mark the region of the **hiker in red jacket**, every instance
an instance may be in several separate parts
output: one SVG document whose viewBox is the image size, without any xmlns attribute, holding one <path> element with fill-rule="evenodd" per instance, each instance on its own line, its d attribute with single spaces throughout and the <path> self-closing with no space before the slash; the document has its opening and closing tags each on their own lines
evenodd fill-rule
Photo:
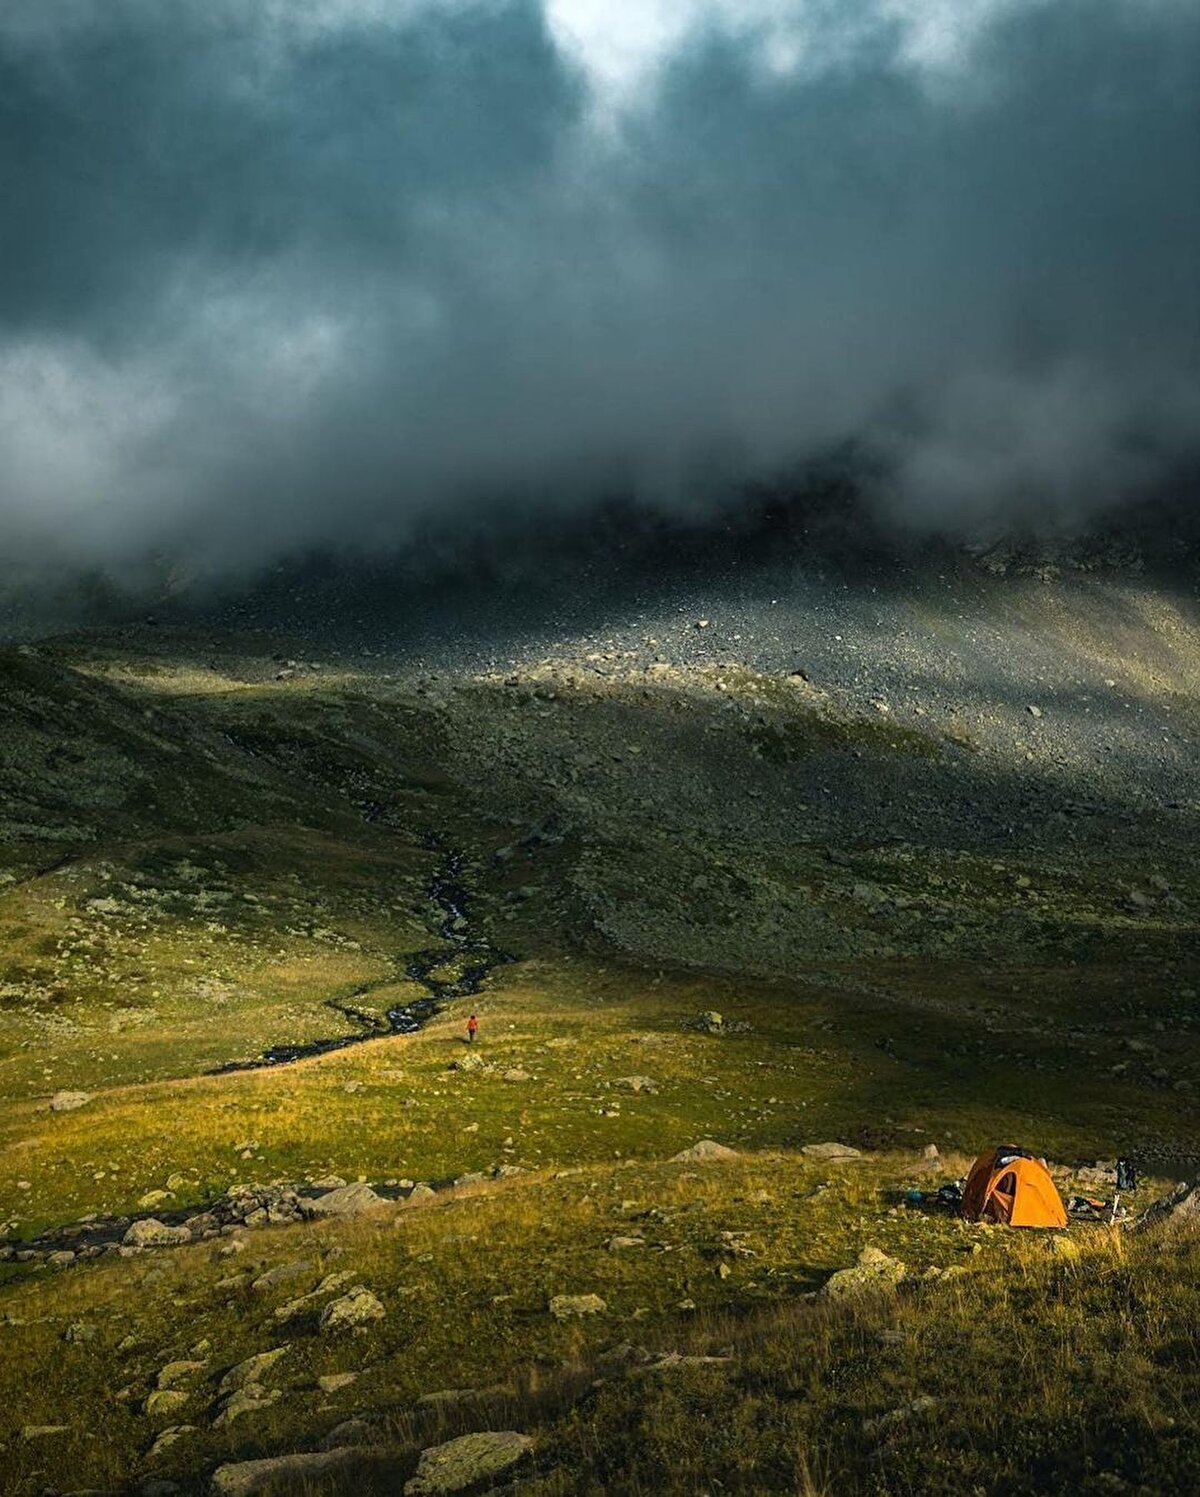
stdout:
<svg viewBox="0 0 1200 1497">
<path fill-rule="evenodd" d="M 468 1043 L 474 1043 L 479 1026 L 479 1023 L 476 1015 L 472 1013 L 469 1018 L 467 1024 L 467 1035 Z"/>
</svg>

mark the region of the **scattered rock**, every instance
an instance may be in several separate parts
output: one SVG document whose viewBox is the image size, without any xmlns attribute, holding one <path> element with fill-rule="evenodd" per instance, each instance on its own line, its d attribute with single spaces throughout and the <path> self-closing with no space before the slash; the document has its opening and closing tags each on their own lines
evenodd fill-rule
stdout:
<svg viewBox="0 0 1200 1497">
<path fill-rule="evenodd" d="M 887 895 L 878 885 L 861 881 L 853 884 L 851 891 L 851 897 L 858 902 L 869 905 L 877 905 L 886 901 Z"/>
<path fill-rule="evenodd" d="M 58 1091 L 50 1100 L 50 1109 L 55 1112 L 64 1112 L 76 1110 L 88 1104 L 92 1099 L 92 1094 L 80 1091 Z"/>
<path fill-rule="evenodd" d="M 153 1459 L 162 1454 L 186 1435 L 198 1432 L 198 1426 L 187 1424 L 183 1424 L 169 1427 L 160 1432 L 154 1441 L 147 1454 L 149 1459 Z"/>
<path fill-rule="evenodd" d="M 404 1487 L 405 1497 L 432 1497 L 463 1492 L 483 1482 L 507 1473 L 520 1463 L 533 1449 L 532 1438 L 514 1431 L 487 1431 L 465 1435 L 421 1452 L 416 1474 Z"/>
<path fill-rule="evenodd" d="M 332 1394 L 352 1385 L 358 1379 L 358 1374 L 354 1372 L 343 1372 L 321 1376 L 317 1380 L 317 1386 L 319 1391 L 325 1394 Z"/>
<path fill-rule="evenodd" d="M 21 1436 L 22 1440 L 27 1442 L 64 1435 L 70 1433 L 70 1426 L 64 1425 L 26 1425 L 22 1427 Z"/>
<path fill-rule="evenodd" d="M 937 1406 L 938 1400 L 930 1395 L 922 1395 L 878 1417 L 864 1421 L 863 1428 L 864 1433 L 875 1434 L 906 1421 L 915 1416 L 929 1411 Z"/>
<path fill-rule="evenodd" d="M 260 1383 L 264 1375 L 287 1354 L 290 1348 L 290 1342 L 279 1347 L 254 1355 L 231 1367 L 222 1378 L 217 1390 L 218 1395 L 224 1395 L 238 1390 L 252 1384 Z"/>
<path fill-rule="evenodd" d="M 516 1083 L 524 1083 L 533 1080 L 532 1074 L 521 1068 L 514 1067 L 504 1071 L 502 1079 L 507 1082 Z"/>
<path fill-rule="evenodd" d="M 171 1227 L 155 1218 L 151 1217 L 131 1223 L 122 1240 L 125 1246 L 138 1247 L 180 1245 L 191 1241 L 191 1233 L 186 1226 Z"/>
<path fill-rule="evenodd" d="M 417 1399 L 416 1408 L 421 1409 L 439 1411 L 445 1411 L 494 1399 L 513 1396 L 514 1390 L 509 1384 L 497 1384 L 480 1388 L 457 1388 L 440 1390 L 422 1395 Z"/>
<path fill-rule="evenodd" d="M 606 1244 L 607 1251 L 616 1252 L 639 1248 L 645 1246 L 645 1238 L 638 1236 L 622 1236 L 618 1235 L 610 1238 Z"/>
<path fill-rule="evenodd" d="M 861 1151 L 853 1147 L 837 1142 L 827 1142 L 804 1145 L 800 1151 L 806 1157 L 826 1161 L 852 1160 L 862 1158 Z"/>
<path fill-rule="evenodd" d="M 671 1157 L 670 1162 L 684 1163 L 729 1160 L 738 1157 L 738 1152 L 711 1139 L 704 1139 Z"/>
<path fill-rule="evenodd" d="M 640 1370 L 645 1373 L 684 1370 L 694 1368 L 732 1365 L 734 1359 L 732 1355 L 709 1355 L 687 1354 L 671 1351 L 658 1354 Z"/>
<path fill-rule="evenodd" d="M 146 1210 L 151 1210 L 163 1204 L 171 1198 L 171 1192 L 161 1189 L 154 1189 L 141 1196 L 137 1203 L 139 1209 Z"/>
<path fill-rule="evenodd" d="M 257 1227 L 295 1222 L 302 1219 L 304 1201 L 294 1188 L 278 1185 L 269 1186 L 237 1185 L 210 1206 L 206 1215 L 213 1217 L 219 1227 L 232 1226 Z"/>
<path fill-rule="evenodd" d="M 312 1264 L 305 1260 L 293 1260 L 266 1271 L 253 1280 L 251 1286 L 253 1290 L 260 1293 L 267 1292 L 281 1284 L 311 1271 Z"/>
<path fill-rule="evenodd" d="M 420 1182 L 413 1187 L 408 1196 L 404 1198 L 403 1205 L 408 1206 L 419 1206 L 433 1201 L 436 1197 L 436 1192 L 427 1184 Z"/>
<path fill-rule="evenodd" d="M 320 1329 L 329 1332 L 338 1332 L 364 1325 L 386 1316 L 386 1310 L 377 1297 L 363 1286 L 357 1286 L 341 1297 L 326 1306 L 320 1317 Z"/>
<path fill-rule="evenodd" d="M 654 1094 L 659 1090 L 657 1084 L 652 1078 L 637 1075 L 617 1078 L 612 1083 L 616 1087 L 637 1094 L 643 1093 Z"/>
<path fill-rule="evenodd" d="M 326 1297 L 344 1288 L 353 1282 L 355 1275 L 352 1270 L 328 1275 L 309 1293 L 287 1302 L 274 1310 L 275 1321 L 283 1322 L 293 1319 L 309 1310 Z"/>
<path fill-rule="evenodd" d="M 256 1412 L 275 1404 L 284 1396 L 279 1389 L 267 1389 L 258 1383 L 249 1383 L 229 1396 L 214 1422 L 214 1427 L 226 1426 L 244 1414 Z"/>
<path fill-rule="evenodd" d="M 171 1389 L 190 1379 L 208 1364 L 202 1360 L 178 1360 L 166 1364 L 160 1371 L 155 1384 L 159 1390 Z"/>
<path fill-rule="evenodd" d="M 485 1067 L 487 1063 L 482 1056 L 472 1053 L 466 1053 L 449 1063 L 448 1069 L 461 1072 L 471 1072 L 479 1070 Z"/>
<path fill-rule="evenodd" d="M 304 1202 L 304 1214 L 315 1216 L 353 1216 L 376 1209 L 388 1203 L 366 1183 L 355 1183 L 336 1188 L 321 1196 Z"/>
<path fill-rule="evenodd" d="M 894 1291 L 905 1275 L 906 1269 L 903 1263 L 889 1257 L 877 1248 L 867 1247 L 860 1253 L 855 1266 L 834 1273 L 820 1291 L 827 1297 L 836 1298 L 877 1291 Z"/>
<path fill-rule="evenodd" d="M 150 1393 L 144 1404 L 144 1413 L 148 1416 L 159 1416 L 176 1414 L 188 1403 L 191 1395 L 187 1391 L 176 1389 L 158 1389 Z"/>
<path fill-rule="evenodd" d="M 210 1484 L 210 1497 L 252 1497 L 286 1480 L 308 1481 L 339 1472 L 361 1460 L 361 1452 L 353 1447 L 327 1451 L 295 1454 L 223 1465 L 215 1471 Z"/>
<path fill-rule="evenodd" d="M 599 1295 L 592 1293 L 578 1295 L 560 1295 L 552 1297 L 549 1302 L 549 1313 L 558 1320 L 563 1321 L 574 1318 L 603 1313 L 607 1310 L 607 1304 Z"/>
<path fill-rule="evenodd" d="M 383 1437 L 379 1427 L 362 1418 L 353 1418 L 344 1421 L 331 1430 L 322 1442 L 322 1449 L 337 1449 L 353 1446 L 361 1446 L 381 1443 Z"/>
</svg>

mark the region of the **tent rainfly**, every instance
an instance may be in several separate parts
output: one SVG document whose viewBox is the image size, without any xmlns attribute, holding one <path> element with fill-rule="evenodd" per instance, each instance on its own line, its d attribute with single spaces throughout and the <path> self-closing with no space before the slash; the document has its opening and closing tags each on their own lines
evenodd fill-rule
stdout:
<svg viewBox="0 0 1200 1497">
<path fill-rule="evenodd" d="M 968 1176 L 962 1198 L 962 1215 L 971 1220 L 988 1220 L 1017 1227 L 1067 1228 L 1067 1217 L 1063 1202 L 1044 1162 L 1025 1150 L 1013 1147 L 990 1149 L 978 1157 Z"/>
</svg>

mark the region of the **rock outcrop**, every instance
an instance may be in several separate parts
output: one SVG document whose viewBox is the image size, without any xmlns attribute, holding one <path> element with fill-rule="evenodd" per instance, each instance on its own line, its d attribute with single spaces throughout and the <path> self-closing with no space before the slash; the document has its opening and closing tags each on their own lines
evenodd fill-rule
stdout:
<svg viewBox="0 0 1200 1497">
<path fill-rule="evenodd" d="M 416 1474 L 404 1487 L 405 1497 L 447 1497 L 451 1494 L 466 1492 L 485 1482 L 509 1473 L 531 1453 L 534 1442 L 530 1437 L 515 1431 L 487 1431 L 465 1435 L 440 1445 L 422 1451 Z"/>
</svg>

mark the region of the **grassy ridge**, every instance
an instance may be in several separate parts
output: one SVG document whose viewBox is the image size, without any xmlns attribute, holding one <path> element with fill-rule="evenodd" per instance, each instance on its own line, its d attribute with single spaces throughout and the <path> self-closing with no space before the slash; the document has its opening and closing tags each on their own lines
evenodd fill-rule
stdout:
<svg viewBox="0 0 1200 1497">
<path fill-rule="evenodd" d="M 153 1258 L 108 1262 L 12 1291 L 0 1379 L 8 1418 L 17 1426 L 65 1415 L 75 1432 L 54 1448 L 91 1485 L 148 1471 L 195 1485 L 197 1469 L 275 1449 L 306 1447 L 353 1412 L 367 1412 L 389 1452 L 376 1492 L 392 1491 L 422 1445 L 471 1427 L 521 1427 L 539 1432 L 543 1474 L 519 1486 L 520 1492 L 692 1492 L 707 1483 L 743 1493 L 802 1490 L 849 1492 L 1111 1490 L 1187 1491 L 1197 1473 L 1193 1397 L 1200 1365 L 1186 1326 L 1197 1308 L 1195 1237 L 1137 1240 L 1090 1228 L 1067 1258 L 1043 1235 L 996 1232 L 896 1207 L 903 1186 L 925 1178 L 899 1156 L 833 1167 L 777 1152 L 714 1165 L 614 1164 L 469 1188 L 424 1209 L 386 1208 L 373 1218 L 252 1235 L 233 1261 L 204 1244 Z M 360 1337 L 334 1339 L 303 1318 L 280 1325 L 274 1311 L 330 1271 L 348 1272 L 379 1295 L 389 1313 Z M 290 1349 L 269 1381 L 286 1393 L 277 1405 L 224 1428 L 204 1429 L 219 1377 L 231 1364 L 286 1342 Z M 867 1245 L 905 1261 L 912 1283 L 899 1294 L 838 1305 L 805 1297 Z M 140 1412 L 164 1365 L 198 1359 L 185 1409 L 162 1418 Z M 645 1370 L 611 1349 L 629 1343 L 647 1351 L 722 1357 L 710 1367 Z M 546 1314 L 550 1295 L 598 1292 L 607 1307 L 596 1317 L 560 1324 Z M 422 1394 L 462 1386 L 500 1388 L 483 1403 L 429 1412 L 416 1403 Z M 9 1446 L 14 1490 L 32 1489 L 45 1457 L 34 1439 Z M 159 1457 L 145 1459 L 156 1433 L 182 1419 L 202 1426 Z M 298 1260 L 308 1266 L 272 1291 L 249 1286 L 265 1270 Z M 323 1397 L 315 1379 L 345 1370 L 359 1375 L 350 1389 Z M 645 1245 L 615 1250 L 606 1245 L 615 1234 L 641 1237 Z"/>
</svg>

